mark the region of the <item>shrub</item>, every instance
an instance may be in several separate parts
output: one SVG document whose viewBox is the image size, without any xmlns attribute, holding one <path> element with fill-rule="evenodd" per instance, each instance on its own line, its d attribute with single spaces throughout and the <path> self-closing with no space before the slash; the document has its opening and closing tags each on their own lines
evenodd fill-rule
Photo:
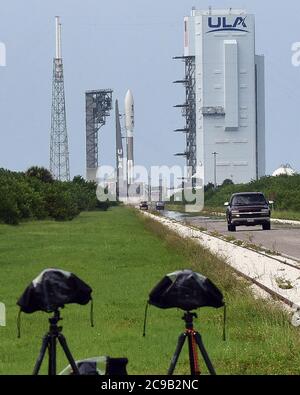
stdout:
<svg viewBox="0 0 300 395">
<path fill-rule="evenodd" d="M 205 202 L 208 207 L 222 207 L 225 201 L 228 201 L 232 193 L 243 192 L 263 192 L 268 200 L 275 200 L 275 208 L 279 210 L 285 210 L 300 211 L 300 175 L 297 174 L 293 176 L 263 177 L 259 180 L 254 180 L 247 184 L 232 185 L 229 183 L 225 185 L 224 184 L 215 191 L 210 188 L 206 188 L 205 198 Z"/>
<path fill-rule="evenodd" d="M 49 170 L 45 168 L 36 166 L 33 166 L 28 169 L 25 174 L 28 177 L 34 177 L 41 181 L 45 183 L 50 183 L 54 182 L 53 176 Z"/>
<path fill-rule="evenodd" d="M 225 179 L 222 185 L 223 186 L 230 185 L 234 185 L 233 181 L 230 179 Z"/>
<path fill-rule="evenodd" d="M 2 184 L 0 187 L 0 218 L 4 223 L 12 225 L 16 225 L 19 223 L 20 213 L 18 209 L 16 200 L 12 198 L 13 197 L 8 195 L 7 190 Z"/>
<path fill-rule="evenodd" d="M 0 168 L 0 221 L 10 224 L 16 224 L 21 220 L 32 218 L 33 219 L 53 218 L 58 221 L 71 220 L 78 215 L 82 211 L 99 209 L 105 211 L 113 204 L 109 202 L 98 202 L 96 195 L 97 184 L 93 182 L 87 182 L 80 176 L 75 176 L 72 182 L 63 182 L 54 180 L 50 172 L 45 168 L 33 166 L 24 173 L 11 172 Z"/>
<path fill-rule="evenodd" d="M 80 211 L 76 203 L 76 200 L 72 194 L 59 184 L 55 184 L 49 187 L 46 194 L 45 198 L 46 204 L 46 209 L 50 217 L 56 220 L 60 221 L 67 220 L 71 220 L 77 216 L 80 212 Z"/>
</svg>

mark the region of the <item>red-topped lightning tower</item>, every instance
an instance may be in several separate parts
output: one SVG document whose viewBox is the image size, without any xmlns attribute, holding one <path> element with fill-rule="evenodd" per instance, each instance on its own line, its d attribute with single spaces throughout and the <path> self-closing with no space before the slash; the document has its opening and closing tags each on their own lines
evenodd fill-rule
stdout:
<svg viewBox="0 0 300 395">
<path fill-rule="evenodd" d="M 56 53 L 53 62 L 53 75 L 52 98 L 51 129 L 50 156 L 50 170 L 55 179 L 63 181 L 70 181 L 69 159 L 68 140 L 66 121 L 65 94 L 64 85 L 63 64 L 61 46 L 61 28 L 60 17 L 56 16 Z"/>
</svg>

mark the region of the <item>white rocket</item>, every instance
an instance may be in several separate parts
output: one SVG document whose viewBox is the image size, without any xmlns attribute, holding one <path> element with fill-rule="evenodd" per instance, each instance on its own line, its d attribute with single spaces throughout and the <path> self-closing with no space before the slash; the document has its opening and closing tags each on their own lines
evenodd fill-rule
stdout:
<svg viewBox="0 0 300 395">
<path fill-rule="evenodd" d="M 128 185 L 131 185 L 133 183 L 134 179 L 133 171 L 134 167 L 133 143 L 134 123 L 134 101 L 132 93 L 130 90 L 128 90 L 125 99 L 125 125 L 127 141 L 127 175 Z"/>
</svg>

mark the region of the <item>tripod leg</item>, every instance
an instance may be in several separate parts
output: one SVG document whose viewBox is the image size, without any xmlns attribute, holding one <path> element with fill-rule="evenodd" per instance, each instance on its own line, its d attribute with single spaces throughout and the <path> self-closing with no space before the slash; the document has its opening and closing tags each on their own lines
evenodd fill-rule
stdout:
<svg viewBox="0 0 300 395">
<path fill-rule="evenodd" d="M 58 336 L 58 339 L 68 360 L 72 369 L 74 374 L 76 375 L 80 375 L 80 373 L 73 357 L 68 347 L 65 337 L 60 333 Z"/>
<path fill-rule="evenodd" d="M 196 375 L 200 375 L 200 373 L 198 363 L 198 358 L 196 346 L 196 342 L 195 338 L 194 333 L 189 332 L 188 335 L 189 355 L 190 365 L 191 375 L 195 376 Z"/>
<path fill-rule="evenodd" d="M 202 341 L 201 335 L 197 332 L 195 334 L 195 338 L 202 355 L 208 369 L 211 375 L 216 375 L 215 369 L 214 368 Z"/>
<path fill-rule="evenodd" d="M 49 341 L 49 336 L 48 334 L 44 336 L 42 344 L 40 351 L 40 353 L 37 360 L 33 371 L 33 375 L 38 375 L 40 369 L 46 352 L 48 347 Z"/>
<path fill-rule="evenodd" d="M 56 375 L 56 335 L 50 335 L 49 354 L 48 374 L 49 375 L 53 376 Z"/>
<path fill-rule="evenodd" d="M 168 371 L 168 375 L 172 375 L 174 372 L 178 359 L 182 349 L 187 336 L 186 333 L 182 333 L 179 337 L 177 347 L 174 354 L 172 359 L 171 364 Z"/>
</svg>

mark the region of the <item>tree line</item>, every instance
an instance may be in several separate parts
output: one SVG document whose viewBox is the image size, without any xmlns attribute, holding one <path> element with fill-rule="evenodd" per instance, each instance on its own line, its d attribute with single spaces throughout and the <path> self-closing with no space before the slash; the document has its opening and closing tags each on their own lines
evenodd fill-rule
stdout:
<svg viewBox="0 0 300 395">
<path fill-rule="evenodd" d="M 244 192 L 263 192 L 266 198 L 275 202 L 274 206 L 276 210 L 300 211 L 300 175 L 298 174 L 291 176 L 283 175 L 275 177 L 270 176 L 261 178 L 261 179 L 253 181 L 247 184 L 238 184 L 234 185 L 230 180 L 226 180 L 222 185 L 215 189 L 213 184 L 210 184 L 205 187 L 205 203 L 207 207 L 221 207 L 228 201 L 233 193 Z"/>
<path fill-rule="evenodd" d="M 0 169 L 0 221 L 7 224 L 16 225 L 23 220 L 33 219 L 40 220 L 50 218 L 59 221 L 71 220 L 77 216 L 83 211 L 94 210 L 107 210 L 112 203 L 106 202 L 99 202 L 96 196 L 97 183 L 85 181 L 81 176 L 76 176 L 71 182 L 65 182 L 54 180 L 51 174 L 47 169 L 40 167 L 32 167 L 25 172 L 14 172 L 4 169 Z"/>
</svg>

